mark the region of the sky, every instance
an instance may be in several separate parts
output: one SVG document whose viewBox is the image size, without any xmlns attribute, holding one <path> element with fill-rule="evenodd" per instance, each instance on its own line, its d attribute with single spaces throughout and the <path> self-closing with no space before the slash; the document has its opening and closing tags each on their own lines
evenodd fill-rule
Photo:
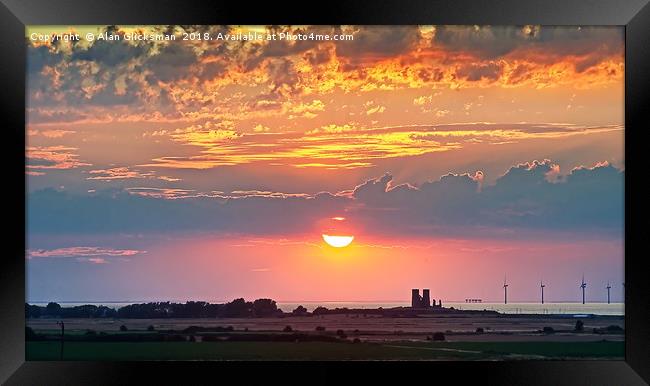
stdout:
<svg viewBox="0 0 650 386">
<path fill-rule="evenodd" d="M 587 282 L 587 301 L 605 301 L 607 281 L 612 284 L 612 301 L 622 301 L 624 276 L 624 29 L 615 27 L 473 26 L 35 26 L 26 28 L 27 59 L 26 164 L 27 186 L 27 301 L 212 300 L 270 298 L 280 301 L 410 301 L 410 288 L 430 288 L 433 298 L 449 301 L 471 298 L 501 301 L 506 278 L 510 301 L 538 301 L 540 280 L 545 283 L 545 301 L 579 301 L 582 274 Z M 324 242 L 322 235 L 355 236 L 350 245 L 338 249 Z M 177 40 L 133 40 L 132 36 L 172 36 Z M 66 33 L 80 33 L 80 41 L 47 38 Z M 331 39 L 286 39 L 279 36 L 326 36 Z M 183 34 L 202 39 L 182 40 Z"/>
</svg>

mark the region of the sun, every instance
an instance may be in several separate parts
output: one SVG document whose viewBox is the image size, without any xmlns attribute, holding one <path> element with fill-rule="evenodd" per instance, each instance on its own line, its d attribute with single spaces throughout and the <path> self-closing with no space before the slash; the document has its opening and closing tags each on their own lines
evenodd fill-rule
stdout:
<svg viewBox="0 0 650 386">
<path fill-rule="evenodd" d="M 336 248 L 342 248 L 347 246 L 354 240 L 354 236 L 339 236 L 323 234 L 322 237 L 325 242 L 329 245 Z"/>
</svg>

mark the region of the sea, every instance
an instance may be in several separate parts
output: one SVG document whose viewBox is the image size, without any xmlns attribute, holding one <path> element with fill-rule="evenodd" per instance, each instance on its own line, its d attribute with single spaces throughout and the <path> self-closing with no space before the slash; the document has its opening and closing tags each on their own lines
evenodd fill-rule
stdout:
<svg viewBox="0 0 650 386">
<path fill-rule="evenodd" d="M 548 303 L 510 303 L 506 304 L 493 302 L 470 303 L 462 302 L 443 302 L 443 307 L 452 307 L 462 310 L 488 310 L 508 314 L 552 314 L 575 315 L 624 315 L 624 303 L 574 303 L 570 302 Z M 305 307 L 310 312 L 320 306 L 330 309 L 338 308 L 373 309 L 379 308 L 408 307 L 411 302 L 395 301 L 380 302 L 328 301 L 277 301 L 277 307 L 288 313 L 299 306 Z M 82 305 L 101 305 L 117 309 L 124 306 L 132 304 L 152 302 L 157 300 L 142 300 L 140 301 L 57 301 L 63 307 L 70 307 Z M 27 302 L 34 305 L 45 306 L 48 302 Z M 225 303 L 228 301 L 218 300 L 209 300 L 210 303 Z M 185 300 L 173 300 L 173 302 L 185 303 Z"/>
</svg>

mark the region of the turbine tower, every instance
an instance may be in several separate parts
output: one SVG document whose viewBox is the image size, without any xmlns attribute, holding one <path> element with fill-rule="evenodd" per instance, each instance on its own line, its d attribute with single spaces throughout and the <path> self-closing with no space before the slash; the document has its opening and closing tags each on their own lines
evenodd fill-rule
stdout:
<svg viewBox="0 0 650 386">
<path fill-rule="evenodd" d="M 611 287 L 609 281 L 608 281 L 606 289 L 607 289 L 607 303 L 610 304 L 610 291 Z"/>
<path fill-rule="evenodd" d="M 503 286 L 504 290 L 504 304 L 507 304 L 507 289 L 508 285 L 506 281 L 506 277 L 504 275 L 504 282 Z"/>
<path fill-rule="evenodd" d="M 584 275 L 583 273 L 582 280 L 580 287 L 582 290 L 582 304 L 585 304 L 585 289 L 587 284 L 584 279 Z"/>
<path fill-rule="evenodd" d="M 540 281 L 541 295 L 541 304 L 544 304 L 544 289 L 546 285 L 542 283 L 544 282 L 542 281 Z"/>
</svg>

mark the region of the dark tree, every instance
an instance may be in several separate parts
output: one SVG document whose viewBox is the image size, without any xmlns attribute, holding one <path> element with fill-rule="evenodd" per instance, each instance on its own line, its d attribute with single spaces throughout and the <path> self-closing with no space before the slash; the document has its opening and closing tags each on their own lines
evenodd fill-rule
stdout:
<svg viewBox="0 0 650 386">
<path fill-rule="evenodd" d="M 292 314 L 297 315 L 304 315 L 308 312 L 306 308 L 301 305 L 300 304 L 297 308 L 292 311 Z"/>
<path fill-rule="evenodd" d="M 147 331 L 151 331 L 150 332 L 155 330 L 154 326 L 153 325 L 149 325 L 147 328 Z"/>
<path fill-rule="evenodd" d="M 253 307 L 252 307 L 254 315 L 259 317 L 274 316 L 277 311 L 277 307 L 276 302 L 270 299 L 258 299 L 253 302 Z"/>
<path fill-rule="evenodd" d="M 234 300 L 231 302 L 224 305 L 223 312 L 221 316 L 228 317 L 245 317 L 250 316 L 252 312 L 252 308 L 253 304 L 250 302 L 246 302 L 243 298 L 239 298 Z"/>
<path fill-rule="evenodd" d="M 26 303 L 25 306 L 25 317 L 28 318 L 37 318 L 41 316 L 42 312 L 42 307 L 41 307 L 34 305 L 30 305 Z"/>
<path fill-rule="evenodd" d="M 49 316 L 60 316 L 61 310 L 61 306 L 57 303 L 51 302 L 50 301 L 45 308 L 45 314 Z"/>
<path fill-rule="evenodd" d="M 121 325 L 119 328 L 120 331 L 123 332 L 129 331 L 128 330 L 128 329 L 125 325 Z"/>
<path fill-rule="evenodd" d="M 320 306 L 319 306 L 312 312 L 314 316 L 315 315 L 323 315 L 327 314 L 329 310 L 327 308 Z"/>
<path fill-rule="evenodd" d="M 287 325 L 283 330 L 283 332 L 292 332 L 293 330 L 291 326 Z"/>
<path fill-rule="evenodd" d="M 432 337 L 434 341 L 443 341 L 445 340 L 445 336 L 444 333 L 440 332 L 435 332 Z"/>
</svg>

